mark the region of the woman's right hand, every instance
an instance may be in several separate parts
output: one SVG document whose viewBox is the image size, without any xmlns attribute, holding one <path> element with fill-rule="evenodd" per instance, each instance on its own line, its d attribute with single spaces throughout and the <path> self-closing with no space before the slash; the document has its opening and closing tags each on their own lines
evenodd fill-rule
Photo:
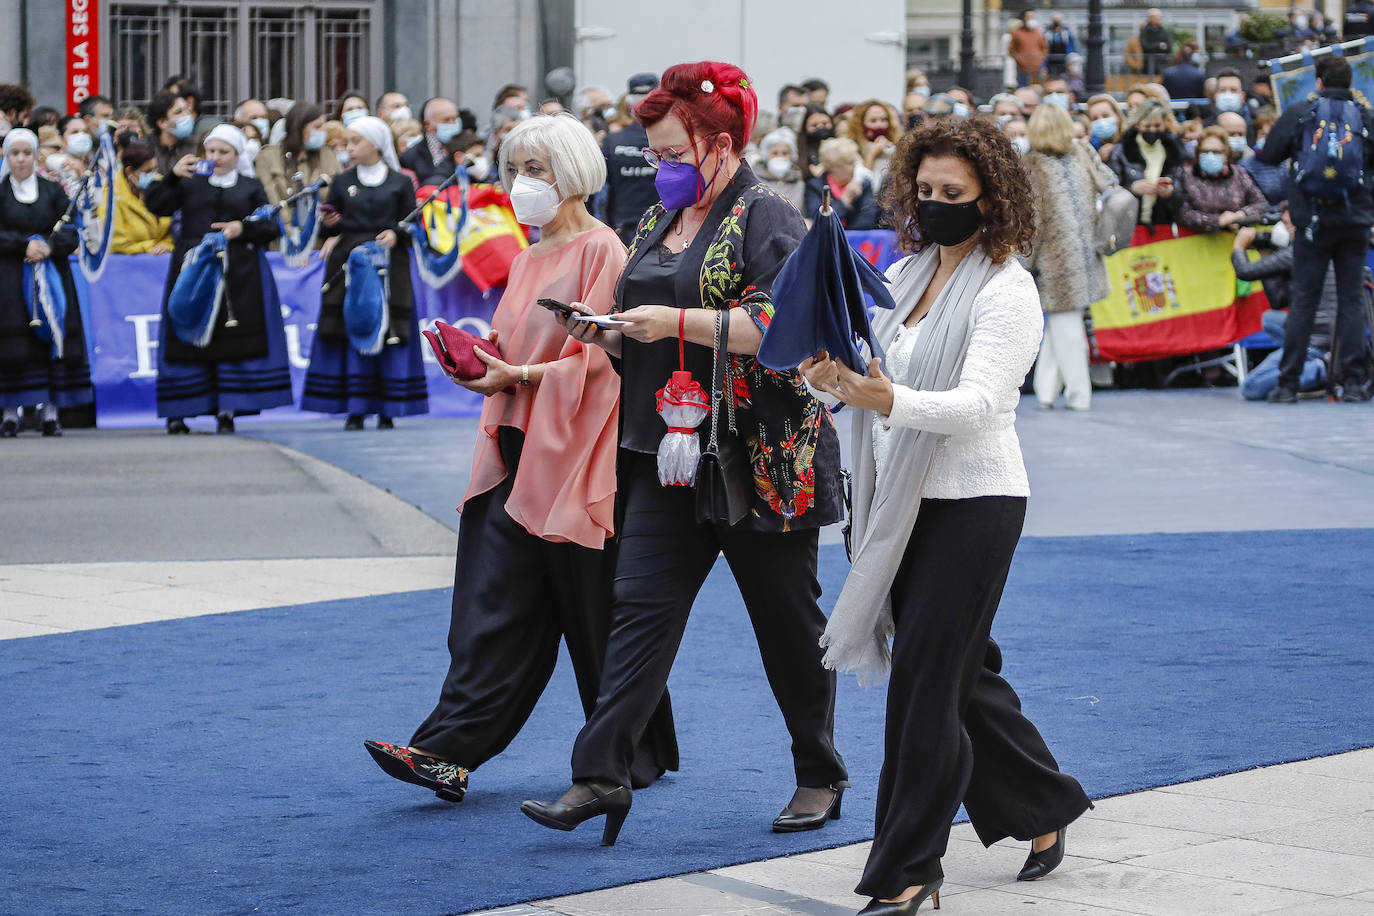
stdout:
<svg viewBox="0 0 1374 916">
<path fill-rule="evenodd" d="M 1158 187 L 1156 181 L 1147 179 L 1141 179 L 1132 183 L 1130 190 L 1135 196 L 1140 197 L 1158 194 Z"/>
<path fill-rule="evenodd" d="M 841 196 L 842 201 L 848 206 L 853 206 L 861 196 L 863 191 L 863 184 L 861 180 L 856 177 L 847 185 Z"/>
<path fill-rule="evenodd" d="M 31 263 L 35 263 L 43 260 L 47 258 L 51 255 L 51 251 L 49 247 L 45 242 L 36 239 L 28 242 L 25 251 L 25 260 Z"/>
<path fill-rule="evenodd" d="M 195 155 L 188 154 L 184 156 L 173 166 L 172 171 L 178 177 L 184 179 L 191 177 L 198 159 Z"/>
<path fill-rule="evenodd" d="M 585 344 L 594 344 L 601 347 L 613 355 L 619 355 L 621 339 L 618 331 L 603 328 L 593 322 L 576 320 L 575 314 L 591 315 L 596 314 L 590 307 L 580 302 L 569 303 L 574 313 L 565 317 L 555 312 L 555 318 L 571 337 Z"/>
<path fill-rule="evenodd" d="M 823 392 L 832 393 L 838 384 L 838 366 L 825 349 L 821 349 L 814 357 L 806 359 L 798 366 L 798 370 L 813 389 Z"/>
<path fill-rule="evenodd" d="M 342 216 L 341 212 L 336 209 L 325 210 L 321 215 L 321 221 L 326 226 L 332 227 L 336 225 L 340 222 Z"/>
</svg>

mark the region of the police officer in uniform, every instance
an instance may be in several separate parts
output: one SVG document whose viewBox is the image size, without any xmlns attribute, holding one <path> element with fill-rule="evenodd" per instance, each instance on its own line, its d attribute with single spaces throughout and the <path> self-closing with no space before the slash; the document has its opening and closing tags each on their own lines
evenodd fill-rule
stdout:
<svg viewBox="0 0 1374 916">
<path fill-rule="evenodd" d="M 627 246 L 632 242 L 640 219 L 648 208 L 658 201 L 654 169 L 644 160 L 643 151 L 648 144 L 646 129 L 633 119 L 629 126 L 606 135 L 602 148 L 607 161 L 607 197 L 605 207 L 606 220 Z M 632 76 L 628 82 L 626 103 L 631 109 L 659 85 L 658 77 L 650 72 Z"/>
</svg>

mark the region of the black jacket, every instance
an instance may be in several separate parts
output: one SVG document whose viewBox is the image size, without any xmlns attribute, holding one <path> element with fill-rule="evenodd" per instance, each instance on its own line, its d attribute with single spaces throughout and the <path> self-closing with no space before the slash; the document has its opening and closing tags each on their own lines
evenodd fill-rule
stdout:
<svg viewBox="0 0 1374 916">
<path fill-rule="evenodd" d="M 1348 205 L 1320 206 L 1321 224 L 1329 228 L 1374 226 L 1374 197 L 1368 183 L 1374 180 L 1374 111 L 1361 105 L 1361 114 L 1367 134 L 1364 140 L 1364 168 L 1367 178 L 1365 187 L 1352 191 Z M 1305 147 L 1306 141 L 1300 130 L 1301 121 L 1315 103 L 1314 99 L 1305 99 L 1286 108 L 1271 130 L 1257 156 L 1264 163 L 1276 166 L 1286 159 L 1290 161 L 1290 175 L 1293 162 Z M 1305 197 L 1295 182 L 1290 182 L 1289 193 L 1290 212 L 1294 225 L 1300 231 L 1309 224 L 1318 211 L 1319 205 Z M 1354 97 L 1349 89 L 1324 89 L 1318 93 L 1323 97 L 1351 101 Z"/>
<path fill-rule="evenodd" d="M 1166 133 L 1161 140 L 1165 147 L 1165 164 L 1160 177 L 1168 177 L 1174 181 L 1174 194 L 1168 198 L 1156 198 L 1151 217 L 1151 225 L 1163 225 L 1177 221 L 1180 200 L 1184 158 L 1181 144 L 1173 134 Z M 1129 190 L 1134 182 L 1145 178 L 1145 162 L 1136 142 L 1138 131 L 1134 127 L 1127 130 L 1112 151 L 1108 163 L 1121 185 Z"/>
<path fill-rule="evenodd" d="M 1206 76 L 1203 70 L 1190 61 L 1183 61 L 1165 69 L 1160 80 L 1172 99 L 1195 99 L 1204 97 Z"/>
<path fill-rule="evenodd" d="M 865 179 L 862 192 L 851 207 L 838 197 L 832 200 L 833 209 L 844 227 L 849 230 L 870 230 L 878 228 L 879 209 L 871 180 Z M 809 179 L 806 184 L 803 211 L 804 215 L 814 220 L 822 205 L 824 192 L 827 186 L 827 179 L 824 174 L 818 177 Z"/>
<path fill-rule="evenodd" d="M 660 200 L 655 183 L 655 171 L 643 158 L 643 149 L 649 145 L 645 127 L 635 122 L 623 129 L 607 135 L 602 144 L 602 150 L 607 166 L 606 222 L 618 231 L 623 227 L 636 226 L 647 210 Z"/>
<path fill-rule="evenodd" d="M 425 135 L 398 158 L 401 166 L 415 173 L 419 186 L 438 183 L 449 177 L 455 169 L 452 158 L 445 155 L 440 161 L 436 162 L 429 146 L 429 137 Z"/>
<path fill-rule="evenodd" d="M 1287 308 L 1291 300 L 1291 273 L 1294 255 L 1292 244 L 1250 262 L 1244 251 L 1232 251 L 1232 264 L 1238 279 L 1246 281 L 1261 281 L 1272 308 L 1278 309 Z M 1338 303 L 1334 263 L 1328 266 L 1315 316 L 1310 346 L 1324 351 L 1330 348 L 1332 327 L 1336 315 Z"/>
</svg>

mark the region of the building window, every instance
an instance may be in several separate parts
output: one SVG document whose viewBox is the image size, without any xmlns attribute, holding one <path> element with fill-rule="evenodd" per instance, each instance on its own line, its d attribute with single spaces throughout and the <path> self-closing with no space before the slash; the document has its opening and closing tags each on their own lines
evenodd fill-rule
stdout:
<svg viewBox="0 0 1374 916">
<path fill-rule="evenodd" d="M 214 3 L 195 0 L 154 3 L 109 3 L 103 13 L 104 43 L 111 51 L 103 60 L 102 84 L 118 104 L 146 105 L 171 75 L 185 75 L 203 91 L 202 112 L 228 118 L 239 100 L 248 97 L 306 99 L 331 107 L 346 90 L 358 90 L 370 97 L 380 83 L 380 26 L 373 9 L 377 4 L 360 0 L 320 0 L 307 4 L 292 0 L 244 0 Z"/>
</svg>

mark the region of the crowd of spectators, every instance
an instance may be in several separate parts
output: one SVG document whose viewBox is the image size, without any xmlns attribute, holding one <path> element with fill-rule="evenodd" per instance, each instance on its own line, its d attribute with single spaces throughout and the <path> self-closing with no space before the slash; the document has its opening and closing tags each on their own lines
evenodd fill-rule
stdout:
<svg viewBox="0 0 1374 916">
<path fill-rule="evenodd" d="M 879 97 L 853 102 L 832 98 L 827 83 L 816 78 L 781 87 L 774 110 L 762 110 L 744 158 L 762 181 L 813 219 L 828 197 L 847 230 L 892 228 L 884 202 L 885 182 L 898 141 L 915 124 L 946 118 L 991 118 L 1023 157 L 1035 148 L 1033 118 L 1048 105 L 1065 113 L 1078 158 L 1094 164 L 1088 182 L 1099 196 L 1103 179 L 1128 189 L 1137 199 L 1139 224 L 1158 227 L 1174 224 L 1201 232 L 1236 231 L 1254 224 L 1273 224 L 1290 193 L 1288 164 L 1258 155 L 1278 120 L 1268 79 L 1262 73 L 1249 84 L 1236 69 L 1209 70 L 1195 39 L 1177 43 L 1160 10 L 1150 10 L 1128 50 L 1128 65 L 1142 77 L 1124 93 L 1085 95 L 1078 41 L 1057 12 L 1046 23 L 1030 8 L 1009 22 L 1004 90 L 978 100 L 965 86 L 934 86 L 922 71 L 909 71 L 900 104 Z M 656 199 L 653 167 L 644 160 L 647 137 L 631 112 L 658 83 L 655 73 L 632 75 L 621 93 L 602 86 L 582 86 L 568 101 L 535 98 L 523 85 L 504 85 L 482 115 L 447 98 L 412 100 L 390 89 L 373 100 L 353 91 L 326 105 L 293 99 L 241 100 L 230 119 L 249 139 L 246 154 L 274 204 L 315 179 L 349 167 L 345 132 L 355 119 L 373 113 L 389 124 L 403 171 L 418 188 L 439 182 L 461 163 L 474 183 L 497 183 L 494 164 L 501 141 L 514 126 L 535 113 L 573 112 L 600 143 L 608 165 L 607 184 L 587 201 L 592 213 L 630 242 L 640 216 Z M 38 172 L 75 192 L 102 136 L 111 133 L 120 157 L 113 250 L 120 254 L 170 251 L 175 222 L 152 215 L 140 200 L 150 181 L 196 147 L 216 121 L 204 113 L 202 92 L 184 78 L 171 79 L 146 107 L 120 107 L 104 96 L 91 96 L 70 116 L 37 104 L 25 87 L 0 86 L 0 127 L 27 125 L 39 136 Z M 1289 36 L 1296 47 L 1329 40 L 1334 33 L 1318 14 L 1292 14 Z M 1260 233 L 1254 245 L 1272 244 L 1269 233 Z M 1049 303 L 1051 313 L 1063 311 L 1064 303 Z"/>
</svg>

